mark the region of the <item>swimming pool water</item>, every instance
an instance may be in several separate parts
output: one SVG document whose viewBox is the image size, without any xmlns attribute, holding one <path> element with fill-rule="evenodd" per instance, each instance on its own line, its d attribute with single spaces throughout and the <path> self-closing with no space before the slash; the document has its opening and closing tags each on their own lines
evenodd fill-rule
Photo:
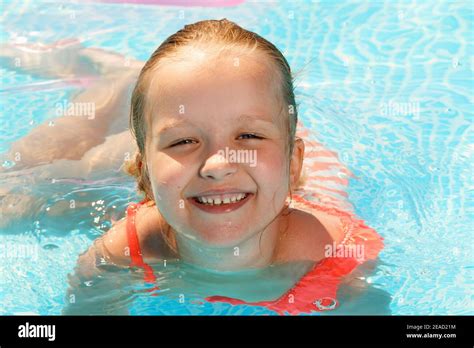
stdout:
<svg viewBox="0 0 474 348">
<path fill-rule="evenodd" d="M 51 42 L 62 39 L 80 37 L 86 46 L 104 48 L 145 61 L 162 40 L 188 23 L 204 19 L 225 17 L 269 39 L 283 51 L 296 75 L 297 97 L 300 119 L 326 147 L 338 152 L 341 160 L 355 173 L 347 192 L 356 212 L 384 238 L 385 246 L 373 271 L 366 278 L 370 289 L 356 301 L 328 314 L 474 314 L 472 302 L 473 240 L 472 152 L 473 88 L 473 9 L 468 1 L 411 2 L 401 1 L 377 1 L 370 3 L 343 1 L 272 2 L 268 1 L 248 1 L 239 6 L 226 8 L 206 8 L 89 3 L 27 2 L 5 1 L 1 22 L 2 42 Z M 121 218 L 128 202 L 137 200 L 132 179 L 113 178 L 102 182 L 82 183 L 59 182 L 54 185 L 34 185 L 37 194 L 46 197 L 29 216 L 0 230 L 0 241 L 6 248 L 19 245 L 31 247 L 36 257 L 21 258 L 0 256 L 0 314 L 36 313 L 41 314 L 62 314 L 66 305 L 67 276 L 73 269 L 78 255 L 110 226 L 110 218 Z M 49 80 L 1 68 L 1 102 L 0 153 L 8 150 L 10 144 L 47 119 L 54 118 L 53 105 L 70 97 L 76 87 L 66 88 Z M 100 310 L 105 313 L 160 314 L 275 314 L 264 308 L 203 303 L 192 294 L 180 302 L 179 296 L 148 296 L 139 282 L 133 283 L 129 272 L 111 270 L 120 286 L 108 292 L 112 302 Z M 178 276 L 192 278 L 193 270 L 184 265 L 175 265 L 163 273 L 162 288 Z M 54 201 L 78 202 L 78 209 L 66 210 L 61 216 L 52 216 L 47 209 Z M 349 290 L 341 289 L 342 297 L 353 298 Z"/>
</svg>

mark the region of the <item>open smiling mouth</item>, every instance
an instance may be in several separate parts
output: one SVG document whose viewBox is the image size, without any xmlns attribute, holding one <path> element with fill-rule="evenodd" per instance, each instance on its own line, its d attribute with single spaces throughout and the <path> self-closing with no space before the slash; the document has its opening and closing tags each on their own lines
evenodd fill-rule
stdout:
<svg viewBox="0 0 474 348">
<path fill-rule="evenodd" d="M 242 193 L 238 194 L 227 194 L 214 196 L 202 197 L 193 197 L 189 199 L 193 205 L 203 211 L 210 213 L 227 213 L 238 209 L 248 202 L 254 195 L 253 193 Z"/>
</svg>

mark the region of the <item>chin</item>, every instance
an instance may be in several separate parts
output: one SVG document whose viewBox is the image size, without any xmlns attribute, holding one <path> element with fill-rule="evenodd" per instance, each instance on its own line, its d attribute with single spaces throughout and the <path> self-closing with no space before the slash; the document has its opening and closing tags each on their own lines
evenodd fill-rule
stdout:
<svg viewBox="0 0 474 348">
<path fill-rule="evenodd" d="M 238 245 L 246 239 L 247 235 L 246 231 L 224 228 L 214 230 L 212 233 L 198 233 L 199 238 L 202 242 L 211 246 L 222 247 L 230 247 Z"/>
</svg>

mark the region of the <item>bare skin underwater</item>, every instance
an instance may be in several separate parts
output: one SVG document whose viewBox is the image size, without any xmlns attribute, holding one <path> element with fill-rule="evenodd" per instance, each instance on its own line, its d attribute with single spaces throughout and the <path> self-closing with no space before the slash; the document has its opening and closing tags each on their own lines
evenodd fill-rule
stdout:
<svg viewBox="0 0 474 348">
<path fill-rule="evenodd" d="M 128 116 L 131 90 L 144 63 L 126 58 L 118 54 L 96 48 L 86 48 L 79 41 L 72 39 L 60 41 L 50 45 L 37 44 L 19 45 L 5 44 L 0 47 L 0 62 L 3 67 L 36 77 L 48 79 L 47 83 L 32 84 L 20 87 L 26 90 L 44 90 L 59 88 L 75 87 L 77 90 L 71 99 L 62 103 L 63 115 L 59 117 L 50 117 L 42 124 L 33 128 L 27 135 L 13 142 L 8 152 L 0 155 L 0 175 L 1 180 L 0 195 L 1 218 L 0 227 L 5 227 L 17 219 L 26 217 L 44 203 L 42 197 L 33 193 L 33 188 L 52 181 L 56 178 L 80 178 L 84 180 L 109 177 L 112 171 L 118 176 L 125 176 L 121 169 L 125 160 L 129 159 L 137 150 L 135 142 L 128 128 Z M 59 215 L 65 209 L 64 205 L 58 205 L 50 210 L 48 214 Z M 84 114 L 81 105 L 92 105 L 94 114 Z M 7 87 L 3 92 L 16 92 L 19 88 Z M 59 110 L 50 110 L 56 116 Z"/>
</svg>

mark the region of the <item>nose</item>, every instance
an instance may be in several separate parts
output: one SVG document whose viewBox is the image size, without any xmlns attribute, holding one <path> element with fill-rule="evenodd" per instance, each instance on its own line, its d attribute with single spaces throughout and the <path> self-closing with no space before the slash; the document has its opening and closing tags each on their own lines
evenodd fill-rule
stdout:
<svg viewBox="0 0 474 348">
<path fill-rule="evenodd" d="M 206 178 L 217 180 L 221 180 L 226 177 L 234 174 L 237 170 L 236 164 L 227 162 L 226 158 L 220 154 L 216 153 L 209 157 L 201 168 L 200 173 L 201 177 Z"/>
</svg>

